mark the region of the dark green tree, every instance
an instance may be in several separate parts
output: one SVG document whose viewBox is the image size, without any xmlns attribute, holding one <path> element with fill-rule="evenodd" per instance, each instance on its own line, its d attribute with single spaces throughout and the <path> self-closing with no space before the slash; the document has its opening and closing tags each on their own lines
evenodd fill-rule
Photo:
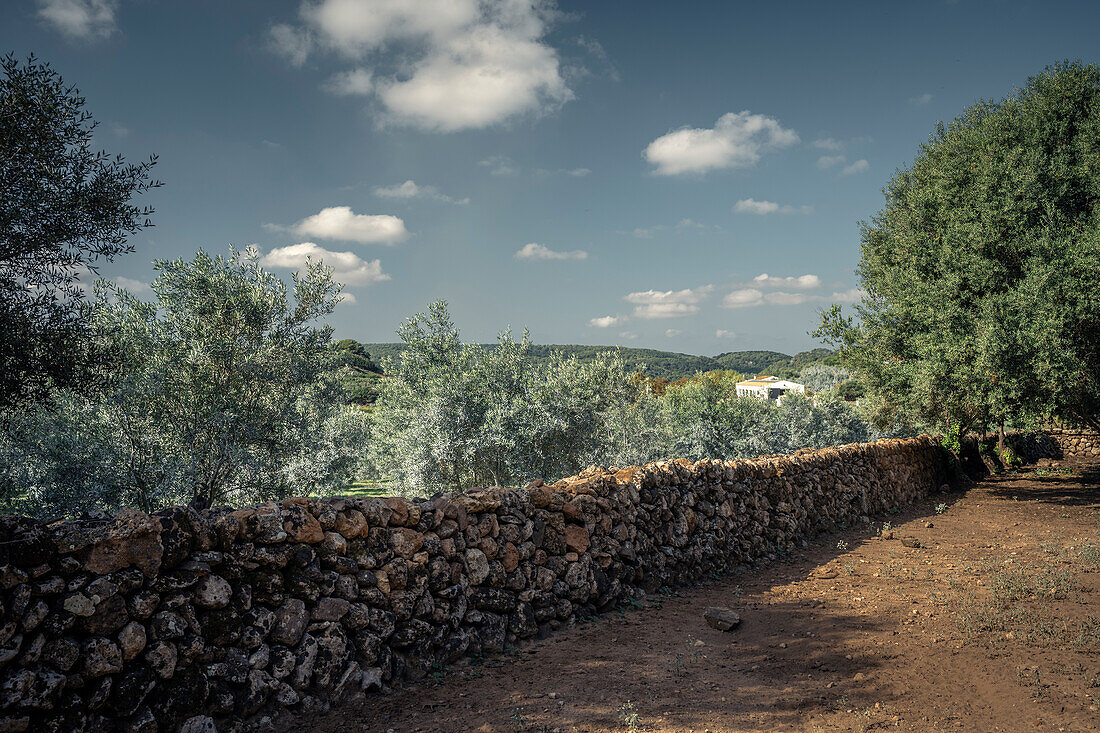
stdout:
<svg viewBox="0 0 1100 733">
<path fill-rule="evenodd" d="M 332 345 L 335 356 L 335 364 L 339 369 L 338 373 L 346 395 L 348 404 L 365 405 L 373 404 L 378 397 L 380 388 L 381 370 L 363 344 L 353 339 L 341 339 Z"/>
<path fill-rule="evenodd" d="M 1065 61 L 1048 68 L 1001 102 L 978 102 L 946 127 L 941 123 L 909 168 L 898 171 L 884 191 L 887 204 L 870 223 L 861 223 L 862 250 L 858 272 L 867 293 L 852 319 L 833 305 L 815 334 L 840 347 L 847 364 L 856 371 L 877 406 L 879 422 L 906 421 L 943 429 L 976 430 L 1055 418 L 1100 429 L 1100 184 L 1100 68 Z"/>
<path fill-rule="evenodd" d="M 152 208 L 133 205 L 133 197 L 161 184 L 149 178 L 156 157 L 137 164 L 127 164 L 122 157 L 92 150 L 95 122 L 84 108 L 85 99 L 50 67 L 32 57 L 21 63 L 10 55 L 0 60 L 0 409 L 43 398 L 59 386 L 78 388 L 89 385 L 95 364 L 105 356 L 91 350 L 80 278 L 96 271 L 97 266 L 133 249 L 126 240 L 149 223 Z"/>
</svg>

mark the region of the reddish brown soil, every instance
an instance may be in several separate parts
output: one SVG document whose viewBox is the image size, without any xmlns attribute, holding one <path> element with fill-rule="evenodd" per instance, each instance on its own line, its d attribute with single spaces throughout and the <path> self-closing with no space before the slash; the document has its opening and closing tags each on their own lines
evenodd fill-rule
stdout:
<svg viewBox="0 0 1100 733">
<path fill-rule="evenodd" d="M 647 608 L 614 614 L 526 646 L 513 654 L 449 669 L 440 682 L 424 682 L 341 706 L 323 717 L 280 719 L 278 730 L 359 731 L 632 731 L 619 717 L 623 705 L 632 704 L 640 731 L 827 731 L 891 729 L 911 731 L 1083 731 L 1100 729 L 1100 559 L 1090 553 L 1100 550 L 1100 465 L 1078 465 L 1071 476 L 1050 467 L 987 480 L 966 492 L 940 496 L 892 520 L 895 539 L 880 538 L 881 521 L 816 540 L 798 557 L 673 595 L 651 597 Z M 702 620 L 705 607 L 731 606 L 745 618 L 740 628 L 723 634 Z M 920 548 L 903 546 L 902 538 L 917 538 Z M 933 509 L 941 501 L 948 505 L 941 515 Z"/>
</svg>

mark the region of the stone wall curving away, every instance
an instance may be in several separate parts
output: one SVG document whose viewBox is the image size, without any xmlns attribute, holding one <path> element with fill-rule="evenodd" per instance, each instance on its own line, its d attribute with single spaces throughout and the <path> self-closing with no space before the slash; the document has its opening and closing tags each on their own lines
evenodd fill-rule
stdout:
<svg viewBox="0 0 1100 733">
<path fill-rule="evenodd" d="M 109 517 L 44 525 L 22 518 L 0 516 L 0 731 L 96 730 L 167 731 L 215 720 L 222 731 L 268 707 L 322 708 L 342 694 L 427 674 L 432 668 L 474 653 L 492 653 L 659 588 L 689 584 L 702 576 L 793 551 L 802 540 L 866 516 L 914 502 L 941 488 L 946 475 L 943 451 L 932 437 L 925 436 L 748 460 L 693 463 L 682 459 L 613 471 L 595 468 L 548 486 L 536 481 L 525 489 L 489 489 L 430 499 L 294 499 L 241 510 L 177 508 L 151 515 L 131 510 Z"/>
<path fill-rule="evenodd" d="M 1093 431 L 1052 428 L 1037 432 L 1016 432 L 1006 436 L 1007 443 L 1026 461 L 1031 462 L 1041 458 L 1080 460 L 1089 460 L 1100 458 L 1100 435 Z"/>
</svg>

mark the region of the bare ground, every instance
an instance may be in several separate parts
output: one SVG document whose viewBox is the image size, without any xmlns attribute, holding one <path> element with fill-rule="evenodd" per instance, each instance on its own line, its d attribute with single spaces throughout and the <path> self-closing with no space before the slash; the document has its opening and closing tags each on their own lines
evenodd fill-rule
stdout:
<svg viewBox="0 0 1100 733">
<path fill-rule="evenodd" d="M 964 493 L 941 495 L 903 514 L 815 540 L 802 554 L 741 575 L 680 592 L 653 595 L 641 609 L 627 608 L 501 656 L 443 669 L 431 680 L 340 706 L 323 716 L 281 718 L 275 726 L 283 731 L 420 731 L 861 731 L 881 729 L 916 731 L 1084 731 L 1100 729 L 1100 465 L 1057 465 L 986 480 Z M 725 634 L 708 627 L 701 614 L 709 606 L 731 606 L 745 618 L 740 628 Z M 894 540 L 881 537 L 883 521 L 893 522 Z"/>
</svg>

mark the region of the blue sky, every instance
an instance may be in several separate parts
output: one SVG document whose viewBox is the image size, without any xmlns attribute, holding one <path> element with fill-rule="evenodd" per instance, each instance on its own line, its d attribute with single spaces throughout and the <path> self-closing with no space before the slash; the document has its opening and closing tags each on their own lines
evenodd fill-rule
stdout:
<svg viewBox="0 0 1100 733">
<path fill-rule="evenodd" d="M 466 340 L 487 342 L 502 328 L 529 329 L 537 343 L 619 344 L 705 354 L 747 349 L 801 350 L 816 345 L 808 334 L 822 305 L 857 299 L 858 223 L 882 208 L 882 188 L 934 129 L 980 98 L 1001 98 L 1050 63 L 1069 57 L 1096 62 L 1100 6 L 1093 2 L 660 2 L 534 3 L 517 0 L 313 0 L 307 1 L 15 0 L 0 8 L 0 50 L 46 59 L 87 97 L 102 148 L 138 159 L 156 152 L 164 187 L 148 194 L 156 226 L 133 238 L 137 249 L 101 271 L 139 290 L 153 277 L 150 260 L 255 245 L 271 268 L 287 275 L 310 254 L 333 265 L 351 297 L 330 317 L 339 337 L 392 342 L 397 324 L 435 299 L 447 299 Z"/>
</svg>

